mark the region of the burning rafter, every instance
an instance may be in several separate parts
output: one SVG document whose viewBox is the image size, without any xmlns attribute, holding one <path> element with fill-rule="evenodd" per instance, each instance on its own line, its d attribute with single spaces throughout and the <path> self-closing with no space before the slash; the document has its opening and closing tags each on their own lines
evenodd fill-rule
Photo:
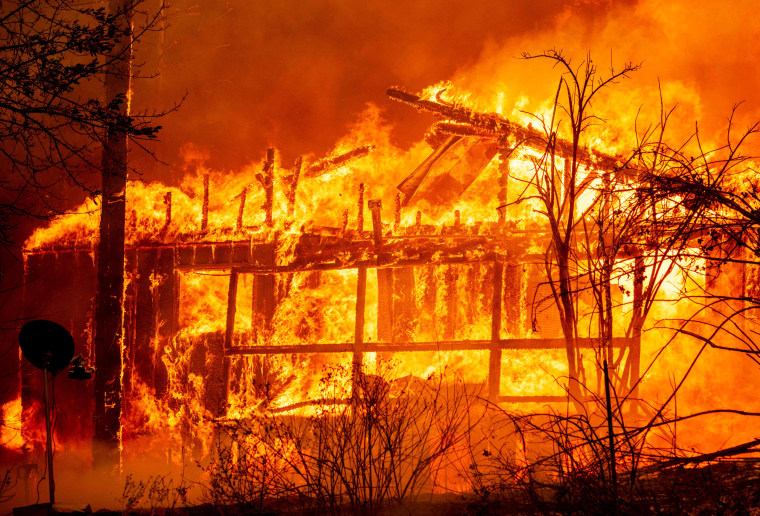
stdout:
<svg viewBox="0 0 760 516">
<path fill-rule="evenodd" d="M 374 145 L 365 145 L 353 149 L 347 152 L 326 157 L 319 160 L 310 165 L 306 170 L 305 177 L 316 177 L 330 170 L 347 164 L 350 162 L 368 155 L 373 149 Z"/>
<path fill-rule="evenodd" d="M 496 113 L 481 113 L 465 107 L 443 102 L 424 99 L 419 95 L 407 92 L 400 88 L 389 88 L 386 93 L 389 98 L 412 106 L 419 110 L 432 113 L 443 119 L 432 126 L 426 138 L 434 143 L 440 143 L 448 136 L 474 137 L 494 140 L 505 146 L 512 148 L 522 145 L 528 145 L 543 152 L 548 144 L 546 134 L 531 127 L 524 127 Z M 626 169 L 627 165 L 621 158 L 583 147 L 578 149 L 578 162 L 596 169 L 616 172 Z M 564 157 L 573 157 L 573 147 L 571 142 L 558 138 L 554 143 L 555 154 Z"/>
</svg>

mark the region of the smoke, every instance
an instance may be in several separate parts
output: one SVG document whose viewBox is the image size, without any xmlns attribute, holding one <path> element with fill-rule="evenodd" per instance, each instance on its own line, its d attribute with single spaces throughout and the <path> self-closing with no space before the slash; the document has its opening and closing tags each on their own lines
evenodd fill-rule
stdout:
<svg viewBox="0 0 760 516">
<path fill-rule="evenodd" d="M 200 3 L 178 0 L 168 9 L 165 33 L 149 35 L 140 45 L 136 62 L 145 63 L 142 74 L 158 76 L 135 84 L 137 104 L 164 107 L 185 96 L 182 108 L 163 119 L 162 143 L 156 147 L 159 157 L 175 169 L 170 177 L 152 164 L 159 179 L 179 180 L 182 147 L 188 143 L 207 153 L 209 168 L 233 170 L 260 159 L 269 144 L 281 149 L 284 166 L 290 166 L 297 155 L 312 153 L 319 157 L 327 153 L 370 102 L 382 107 L 386 118 L 396 124 L 393 136 L 396 144 L 404 148 L 419 140 L 431 120 L 385 98 L 385 89 L 395 84 L 418 90 L 454 75 L 460 70 L 479 66 L 488 48 L 510 48 L 518 38 L 529 42 L 575 13 L 594 26 L 612 6 L 554 0 L 481 3 L 462 0 L 445 0 L 431 4 L 424 2 L 390 2 L 379 0 L 355 3 L 333 0 L 317 2 L 280 1 L 248 2 L 239 0 Z"/>
<path fill-rule="evenodd" d="M 420 138 L 431 119 L 385 99 L 385 88 L 399 84 L 416 91 L 447 78 L 488 105 L 498 96 L 510 108 L 537 109 L 554 95 L 559 71 L 537 63 L 514 59 L 523 52 L 540 52 L 549 48 L 561 49 L 578 64 L 590 54 L 601 70 L 627 62 L 642 63 L 643 68 L 602 100 L 604 115 L 621 131 L 631 132 L 638 109 L 653 120 L 659 114 L 659 83 L 667 105 L 679 104 L 674 121 L 679 138 L 691 133 L 698 121 L 702 132 L 716 141 L 735 103 L 745 101 L 738 119 L 740 127 L 760 116 L 756 98 L 760 77 L 751 70 L 758 57 L 760 24 L 752 0 L 732 2 L 689 2 L 557 0 L 475 3 L 462 0 L 444 0 L 431 6 L 426 3 L 370 1 L 357 4 L 333 0 L 318 2 L 247 2 L 236 0 L 200 4 L 179 0 L 168 8 L 164 32 L 146 37 L 138 49 L 138 63 L 144 63 L 143 74 L 157 77 L 135 84 L 137 103 L 146 106 L 164 108 L 184 97 L 182 108 L 166 117 L 157 154 L 169 169 L 148 160 L 139 163 L 149 177 L 178 182 L 182 174 L 182 147 L 189 144 L 207 155 L 209 168 L 235 170 L 261 158 L 268 145 L 279 147 L 286 167 L 300 154 L 325 155 L 370 102 L 381 107 L 386 118 L 395 124 L 393 142 L 404 149 Z M 614 146 L 617 135 L 608 135 Z"/>
</svg>

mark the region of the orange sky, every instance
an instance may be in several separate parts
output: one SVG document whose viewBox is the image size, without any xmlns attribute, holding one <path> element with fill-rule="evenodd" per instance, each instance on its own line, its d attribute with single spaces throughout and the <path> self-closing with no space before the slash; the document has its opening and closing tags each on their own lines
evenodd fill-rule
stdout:
<svg viewBox="0 0 760 516">
<path fill-rule="evenodd" d="M 537 52 L 555 46 L 580 61 L 589 51 L 603 68 L 612 60 L 643 62 L 643 69 L 624 85 L 604 114 L 623 127 L 633 125 L 631 116 L 640 105 L 656 106 L 658 78 L 671 101 L 680 103 L 678 123 L 691 130 L 696 119 L 709 132 L 722 127 L 734 102 L 745 101 L 742 121 L 760 117 L 757 96 L 760 78 L 753 68 L 760 52 L 760 29 L 755 2 L 748 0 L 726 2 L 693 2 L 559 0 L 474 2 L 466 0 L 443 0 L 436 2 L 346 1 L 257 1 L 195 2 L 175 0 L 169 8 L 164 42 L 153 34 L 140 46 L 137 62 L 146 62 L 145 73 L 159 72 L 158 78 L 136 84 L 137 104 L 165 106 L 186 94 L 182 109 L 166 117 L 158 154 L 171 167 L 142 167 L 150 175 L 178 181 L 181 146 L 190 143 L 208 155 L 211 167 L 231 170 L 262 158 L 268 144 L 280 148 L 286 167 L 300 153 L 325 154 L 370 101 L 380 106 L 393 125 L 396 143 L 404 148 L 420 138 L 431 119 L 384 98 L 386 87 L 399 84 L 416 91 L 446 78 L 486 99 L 501 91 L 507 104 L 528 96 L 527 108 L 535 107 L 553 95 L 558 75 L 548 67 L 515 59 L 523 51 Z"/>
</svg>

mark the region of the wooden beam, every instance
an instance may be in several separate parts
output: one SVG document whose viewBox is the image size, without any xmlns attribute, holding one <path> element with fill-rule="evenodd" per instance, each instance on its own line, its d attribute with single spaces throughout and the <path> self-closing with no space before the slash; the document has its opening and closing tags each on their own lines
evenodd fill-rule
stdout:
<svg viewBox="0 0 760 516">
<path fill-rule="evenodd" d="M 500 339 L 495 343 L 489 340 L 435 341 L 401 343 L 379 342 L 363 342 L 363 332 L 358 332 L 359 325 L 364 323 L 364 310 L 359 311 L 359 299 L 357 295 L 357 313 L 356 326 L 354 342 L 313 344 L 285 346 L 281 345 L 246 347 L 232 347 L 227 351 L 227 355 L 260 355 L 314 353 L 347 353 L 356 351 L 367 352 L 430 352 L 463 351 L 485 351 L 493 349 L 529 350 L 565 349 L 565 338 L 545 339 Z M 613 345 L 618 348 L 627 348 L 634 343 L 634 338 L 613 338 Z M 598 339 L 577 339 L 577 348 L 592 348 L 599 345 Z"/>
</svg>

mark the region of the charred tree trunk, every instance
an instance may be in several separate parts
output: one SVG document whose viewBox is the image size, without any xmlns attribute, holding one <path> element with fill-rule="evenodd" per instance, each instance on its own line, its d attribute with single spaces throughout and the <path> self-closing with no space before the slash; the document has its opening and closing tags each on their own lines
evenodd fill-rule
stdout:
<svg viewBox="0 0 760 516">
<path fill-rule="evenodd" d="M 95 466 L 104 469 L 118 469 L 120 464 L 120 427 L 122 354 L 121 350 L 123 305 L 124 269 L 125 203 L 127 166 L 127 134 L 112 122 L 105 137 L 102 159 L 102 206 L 98 252 L 94 347 L 97 372 L 95 376 L 95 402 L 93 440 L 93 455 Z M 132 0 L 109 0 L 109 12 L 116 17 L 118 32 L 127 33 L 128 37 L 116 38 L 105 77 L 106 97 L 114 119 L 127 114 L 128 105 L 126 98 L 130 85 L 131 27 Z"/>
</svg>

